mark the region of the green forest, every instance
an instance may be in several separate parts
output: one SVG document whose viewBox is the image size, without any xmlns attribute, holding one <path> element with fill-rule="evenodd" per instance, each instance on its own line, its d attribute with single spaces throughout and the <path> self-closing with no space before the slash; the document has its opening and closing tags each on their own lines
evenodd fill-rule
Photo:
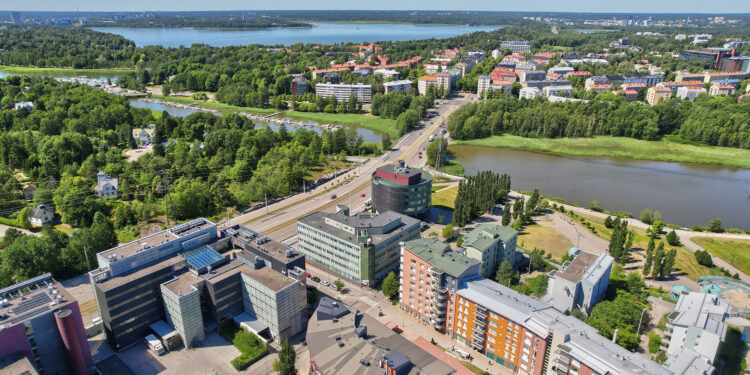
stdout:
<svg viewBox="0 0 750 375">
<path fill-rule="evenodd" d="M 554 103 L 541 99 L 532 100 L 509 98 L 493 99 L 485 102 L 468 104 L 455 111 L 448 120 L 448 128 L 453 138 L 459 140 L 482 138 L 494 135 L 511 134 L 526 137 L 548 138 L 567 137 L 589 137 L 597 135 L 619 136 L 647 140 L 657 140 L 668 135 L 678 135 L 676 139 L 702 145 L 733 147 L 750 149 L 750 106 L 744 103 L 737 103 L 733 97 L 717 97 L 701 96 L 694 102 L 677 99 L 662 102 L 655 106 L 627 102 L 624 97 L 609 93 L 603 93 L 590 102 L 572 102 Z"/>
</svg>

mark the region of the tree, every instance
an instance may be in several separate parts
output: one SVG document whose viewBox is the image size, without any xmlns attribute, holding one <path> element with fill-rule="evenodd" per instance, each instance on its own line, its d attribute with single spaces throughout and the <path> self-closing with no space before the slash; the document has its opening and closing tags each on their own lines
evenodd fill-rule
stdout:
<svg viewBox="0 0 750 375">
<path fill-rule="evenodd" d="M 723 232 L 722 223 L 722 221 L 718 218 L 714 218 L 709 222 L 708 229 L 710 232 L 719 233 Z"/>
<path fill-rule="evenodd" d="M 390 136 L 386 133 L 387 134 L 383 134 L 381 141 L 381 147 L 383 151 L 386 151 L 390 149 L 392 145 L 392 142 Z"/>
<path fill-rule="evenodd" d="M 535 248 L 530 254 L 530 266 L 532 270 L 542 270 L 542 271 L 546 269 L 546 263 L 544 259 L 544 250 L 538 249 Z"/>
<path fill-rule="evenodd" d="M 433 167 L 438 168 L 445 165 L 445 158 L 447 150 L 448 142 L 447 140 L 441 137 L 439 137 L 430 142 L 426 150 L 427 161 L 428 165 Z"/>
<path fill-rule="evenodd" d="M 344 286 L 344 283 L 340 280 L 338 279 L 333 283 L 337 290 L 337 291 L 341 291 Z"/>
<path fill-rule="evenodd" d="M 680 240 L 678 236 L 674 230 L 670 231 L 666 236 L 667 243 L 672 246 L 679 246 L 680 244 Z"/>
<path fill-rule="evenodd" d="M 442 236 L 447 240 L 448 240 L 452 239 L 455 235 L 455 233 L 453 225 L 449 224 L 442 229 Z"/>
<path fill-rule="evenodd" d="M 654 255 L 653 260 L 653 264 L 651 276 L 654 278 L 662 277 L 661 276 L 663 273 L 663 264 L 665 255 L 664 252 L 664 243 L 660 242 L 658 247 Z"/>
<path fill-rule="evenodd" d="M 514 203 L 513 210 L 513 217 L 514 219 L 518 219 L 523 213 L 524 203 L 524 198 L 522 197 L 517 197 Z"/>
<path fill-rule="evenodd" d="M 604 223 L 605 227 L 610 229 L 613 228 L 613 221 L 612 217 L 608 216 L 605 219 Z"/>
<path fill-rule="evenodd" d="M 644 265 L 643 272 L 644 277 L 648 277 L 650 275 L 653 262 L 653 254 L 655 247 L 655 235 L 652 231 L 652 234 L 649 240 L 648 246 L 646 252 L 646 257 Z"/>
<path fill-rule="evenodd" d="M 463 245 L 463 235 L 459 235 L 456 240 L 456 244 L 459 248 L 460 247 Z"/>
<path fill-rule="evenodd" d="M 697 262 L 701 265 L 711 268 L 714 266 L 711 255 L 705 250 L 698 250 L 694 252 L 694 256 Z"/>
<path fill-rule="evenodd" d="M 500 284 L 506 286 L 510 286 L 518 277 L 511 264 L 505 259 L 498 267 L 495 277 L 495 280 Z"/>
<path fill-rule="evenodd" d="M 602 208 L 600 202 L 595 200 L 593 200 L 588 202 L 588 207 L 589 209 L 597 212 L 601 212 L 602 210 Z"/>
<path fill-rule="evenodd" d="M 642 292 L 643 287 L 645 286 L 644 280 L 636 272 L 632 272 L 627 275 L 625 282 L 627 287 L 628 292 L 638 295 Z"/>
<path fill-rule="evenodd" d="M 653 222 L 653 215 L 652 211 L 648 209 L 645 209 L 640 212 L 640 219 L 643 223 L 651 225 Z"/>
<path fill-rule="evenodd" d="M 296 375 L 297 371 L 295 365 L 296 353 L 293 347 L 289 345 L 288 340 L 284 340 L 282 344 L 281 349 L 278 354 L 278 359 L 274 361 L 272 366 L 274 371 L 278 372 L 281 375 Z"/>
<path fill-rule="evenodd" d="M 384 295 L 391 299 L 395 297 L 398 293 L 399 285 L 399 281 L 397 277 L 392 270 L 384 279 L 382 283 L 382 291 Z"/>
<path fill-rule="evenodd" d="M 676 249 L 672 249 L 666 254 L 663 265 L 661 268 L 660 278 L 668 278 L 673 270 L 676 260 Z"/>
<path fill-rule="evenodd" d="M 503 209 L 502 221 L 502 225 L 507 227 L 510 223 L 511 217 L 511 205 L 510 203 L 506 203 Z"/>
</svg>

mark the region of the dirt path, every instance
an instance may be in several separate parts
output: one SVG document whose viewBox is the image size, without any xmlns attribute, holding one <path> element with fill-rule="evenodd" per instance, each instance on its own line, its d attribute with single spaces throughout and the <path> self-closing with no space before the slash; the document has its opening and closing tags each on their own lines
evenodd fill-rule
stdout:
<svg viewBox="0 0 750 375">
<path fill-rule="evenodd" d="M 127 158 L 127 162 L 132 162 L 136 160 L 142 156 L 153 151 L 153 147 L 152 145 L 148 145 L 146 146 L 142 146 L 135 149 L 126 150 L 125 149 L 124 154 Z"/>
<path fill-rule="evenodd" d="M 607 241 L 595 235 L 585 228 L 579 223 L 574 221 L 558 212 L 553 212 L 542 216 L 536 217 L 535 220 L 537 224 L 544 226 L 550 227 L 558 231 L 574 244 L 581 248 L 594 253 L 599 254 L 607 251 L 609 245 Z"/>
</svg>

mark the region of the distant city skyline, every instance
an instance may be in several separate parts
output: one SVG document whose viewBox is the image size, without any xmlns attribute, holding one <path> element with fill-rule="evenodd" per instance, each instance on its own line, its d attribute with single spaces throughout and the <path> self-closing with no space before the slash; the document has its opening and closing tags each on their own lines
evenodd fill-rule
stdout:
<svg viewBox="0 0 750 375">
<path fill-rule="evenodd" d="M 627 13 L 750 13 L 750 0 L 731 0 L 715 3 L 702 0 L 665 0 L 656 2 L 651 0 L 635 0 L 628 2 L 604 2 L 596 0 L 579 0 L 574 3 L 549 0 L 539 0 L 535 2 L 499 2 L 495 0 L 477 0 L 459 4 L 464 8 L 456 9 L 458 5 L 455 1 L 441 0 L 406 2 L 395 0 L 382 0 L 376 3 L 368 3 L 362 10 L 444 10 L 558 12 Z M 361 10 L 351 8 L 359 5 L 347 0 L 321 0 L 314 2 L 302 0 L 245 1 L 235 0 L 220 0 L 211 2 L 192 0 L 132 0 L 127 2 L 107 0 L 75 0 L 71 1 L 47 0 L 11 0 L 0 5 L 0 10 L 7 11 L 99 11 L 189 11 L 232 10 Z"/>
</svg>

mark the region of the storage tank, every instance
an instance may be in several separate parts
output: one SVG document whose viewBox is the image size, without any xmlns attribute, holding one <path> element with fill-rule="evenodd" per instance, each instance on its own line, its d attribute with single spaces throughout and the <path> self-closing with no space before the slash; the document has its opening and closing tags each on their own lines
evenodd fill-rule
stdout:
<svg viewBox="0 0 750 375">
<path fill-rule="evenodd" d="M 79 337 L 71 309 L 62 309 L 54 313 L 57 326 L 65 349 L 68 366 L 72 374 L 79 375 L 87 375 L 86 363 L 78 337 Z"/>
</svg>

